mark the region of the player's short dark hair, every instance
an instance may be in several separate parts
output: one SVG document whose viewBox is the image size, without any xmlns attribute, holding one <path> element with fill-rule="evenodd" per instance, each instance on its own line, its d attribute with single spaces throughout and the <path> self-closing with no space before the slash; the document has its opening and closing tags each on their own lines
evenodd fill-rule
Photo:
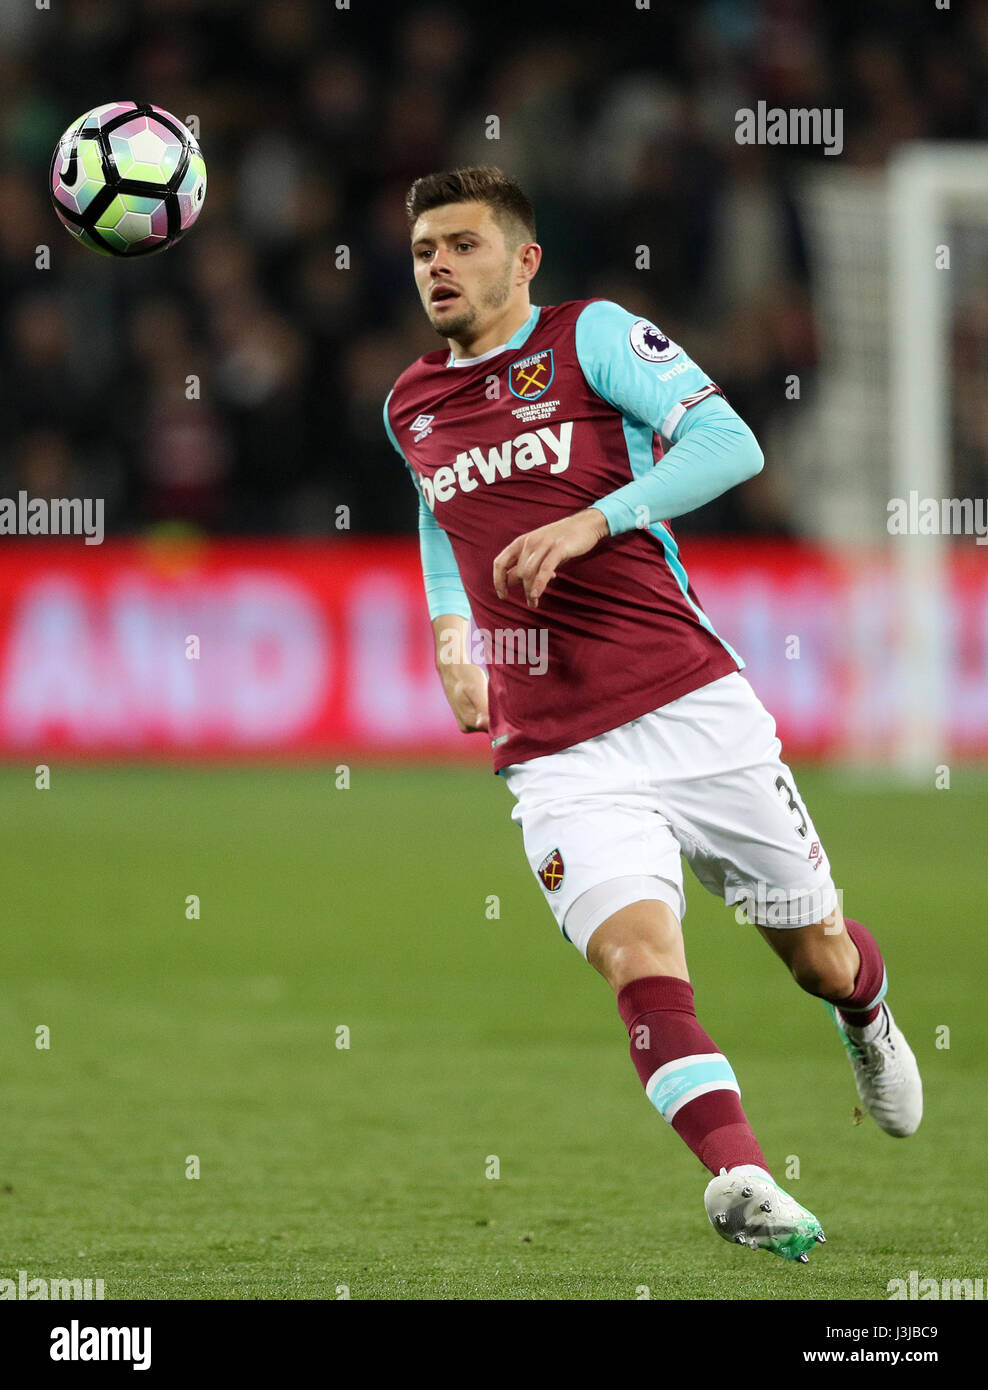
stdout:
<svg viewBox="0 0 988 1390">
<path fill-rule="evenodd" d="M 526 240 L 536 241 L 536 221 L 532 205 L 519 186 L 495 166 L 473 166 L 429 174 L 418 179 L 413 183 L 406 197 L 406 209 L 410 228 L 424 212 L 452 203 L 477 201 L 487 205 L 504 232 L 506 243 L 515 246 Z"/>
</svg>

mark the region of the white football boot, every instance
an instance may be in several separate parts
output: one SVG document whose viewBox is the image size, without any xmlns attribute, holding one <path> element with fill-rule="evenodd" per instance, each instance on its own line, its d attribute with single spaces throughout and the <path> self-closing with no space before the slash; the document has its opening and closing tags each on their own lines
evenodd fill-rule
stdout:
<svg viewBox="0 0 988 1390">
<path fill-rule="evenodd" d="M 817 1244 L 825 1244 L 825 1237 L 818 1220 L 768 1177 L 737 1169 L 728 1172 L 723 1170 L 708 1183 L 704 1196 L 705 1209 L 714 1229 L 726 1240 L 753 1250 L 766 1249 L 789 1261 L 808 1262 L 808 1253 Z"/>
<path fill-rule="evenodd" d="M 837 1027 L 853 1068 L 857 1090 L 863 1105 L 885 1132 L 896 1137 L 905 1137 L 914 1133 L 920 1124 L 923 1112 L 922 1082 L 915 1057 L 886 1004 L 882 1003 L 877 1035 L 866 1042 L 861 1039 L 867 1030 L 853 1027 L 844 1022 L 834 1005 L 827 1003 L 827 1008 Z"/>
</svg>

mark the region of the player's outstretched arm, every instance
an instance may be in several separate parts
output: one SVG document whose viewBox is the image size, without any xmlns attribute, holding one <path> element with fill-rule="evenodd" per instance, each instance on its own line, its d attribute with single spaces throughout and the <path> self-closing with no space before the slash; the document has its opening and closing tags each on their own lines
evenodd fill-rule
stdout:
<svg viewBox="0 0 988 1390">
<path fill-rule="evenodd" d="M 457 614 L 442 614 L 433 619 L 436 667 L 442 681 L 445 694 L 461 732 L 469 733 L 489 730 L 487 677 L 483 668 L 469 661 L 469 620 Z"/>
<path fill-rule="evenodd" d="M 589 552 L 603 537 L 647 527 L 695 509 L 761 470 L 764 458 L 752 432 L 724 400 L 704 399 L 682 417 L 675 430 L 675 442 L 671 450 L 646 473 L 571 516 L 515 538 L 495 559 L 492 578 L 498 597 L 506 598 L 509 585 L 523 583 L 527 605 L 533 609 L 561 563 Z"/>
<path fill-rule="evenodd" d="M 672 447 L 650 470 L 593 504 L 605 517 L 612 535 L 670 520 L 693 510 L 759 473 L 764 463 L 763 454 L 752 431 L 723 398 L 710 396 L 686 411 L 674 430 Z"/>
</svg>

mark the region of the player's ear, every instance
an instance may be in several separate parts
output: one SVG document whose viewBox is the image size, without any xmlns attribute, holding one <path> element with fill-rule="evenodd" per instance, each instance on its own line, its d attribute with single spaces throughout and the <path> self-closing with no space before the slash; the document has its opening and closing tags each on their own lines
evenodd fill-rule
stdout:
<svg viewBox="0 0 988 1390">
<path fill-rule="evenodd" d="M 540 266 L 542 257 L 542 248 L 537 242 L 529 242 L 520 246 L 518 251 L 519 261 L 519 268 L 522 282 L 529 281 L 534 278 Z"/>
</svg>

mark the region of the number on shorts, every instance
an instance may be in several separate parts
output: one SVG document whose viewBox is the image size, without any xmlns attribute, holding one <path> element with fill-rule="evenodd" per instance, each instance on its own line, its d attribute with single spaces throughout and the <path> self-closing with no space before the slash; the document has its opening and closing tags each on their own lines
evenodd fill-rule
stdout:
<svg viewBox="0 0 988 1390">
<path fill-rule="evenodd" d="M 796 826 L 797 833 L 803 838 L 807 837 L 808 825 L 804 812 L 796 800 L 794 791 L 780 774 L 776 779 L 774 785 L 779 792 L 788 795 L 787 808 L 799 817 L 800 824 Z"/>
</svg>

